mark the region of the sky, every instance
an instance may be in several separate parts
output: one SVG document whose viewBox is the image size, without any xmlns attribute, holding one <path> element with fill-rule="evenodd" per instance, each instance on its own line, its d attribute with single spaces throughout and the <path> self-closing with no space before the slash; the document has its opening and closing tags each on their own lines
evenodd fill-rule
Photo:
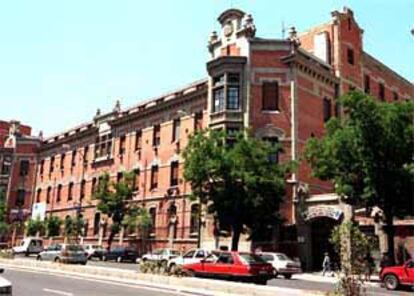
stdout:
<svg viewBox="0 0 414 296">
<path fill-rule="evenodd" d="M 414 0 L 240 0 L 90 0 L 34 0 L 0 1 L 0 120 L 15 119 L 32 126 L 35 136 L 41 129 L 46 137 L 92 119 L 98 107 L 104 112 L 111 110 L 116 100 L 120 99 L 123 108 L 134 105 L 141 101 L 180 87 L 207 76 L 205 63 L 208 59 L 207 40 L 212 30 L 219 30 L 217 18 L 220 13 L 231 7 L 239 8 L 253 15 L 257 29 L 256 37 L 282 38 L 282 22 L 286 27 L 294 25 L 299 32 L 331 19 L 331 11 L 347 6 L 353 9 L 357 21 L 364 30 L 364 50 L 376 57 L 409 80 L 414 82 L 414 37 L 409 33 L 414 26 Z"/>
</svg>

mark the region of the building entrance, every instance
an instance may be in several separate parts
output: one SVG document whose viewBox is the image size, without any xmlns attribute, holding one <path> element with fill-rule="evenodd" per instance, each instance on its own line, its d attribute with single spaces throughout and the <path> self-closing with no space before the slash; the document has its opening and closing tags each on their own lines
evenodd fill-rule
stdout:
<svg viewBox="0 0 414 296">
<path fill-rule="evenodd" d="M 333 228 L 337 225 L 339 225 L 339 221 L 326 217 L 322 217 L 311 220 L 312 256 L 312 271 L 318 271 L 322 269 L 322 264 L 324 257 L 325 252 L 327 252 L 331 259 L 332 267 L 333 269 L 335 265 L 339 265 L 340 259 L 338 255 L 335 251 L 333 245 L 329 242 Z"/>
</svg>

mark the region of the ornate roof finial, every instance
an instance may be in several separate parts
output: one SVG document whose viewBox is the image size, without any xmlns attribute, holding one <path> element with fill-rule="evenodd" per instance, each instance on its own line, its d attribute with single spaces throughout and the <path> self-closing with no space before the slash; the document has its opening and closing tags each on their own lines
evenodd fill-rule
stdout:
<svg viewBox="0 0 414 296">
<path fill-rule="evenodd" d="M 247 14 L 244 19 L 243 27 L 245 31 L 246 30 L 248 37 L 254 37 L 256 32 L 256 27 L 255 27 L 253 18 L 251 14 Z"/>
<path fill-rule="evenodd" d="M 96 112 L 96 116 L 100 116 L 101 115 L 101 111 L 99 107 Z"/>
<path fill-rule="evenodd" d="M 121 106 L 119 98 L 117 101 L 116 99 L 115 107 L 114 105 L 113 112 L 120 112 L 121 110 Z"/>
<path fill-rule="evenodd" d="M 40 130 L 38 136 L 40 139 L 43 139 L 43 132 L 44 131 Z"/>
<path fill-rule="evenodd" d="M 294 47 L 295 48 L 299 47 L 301 43 L 299 37 L 298 39 L 296 28 L 293 26 L 289 28 L 289 34 L 288 38 L 292 43 Z"/>
</svg>

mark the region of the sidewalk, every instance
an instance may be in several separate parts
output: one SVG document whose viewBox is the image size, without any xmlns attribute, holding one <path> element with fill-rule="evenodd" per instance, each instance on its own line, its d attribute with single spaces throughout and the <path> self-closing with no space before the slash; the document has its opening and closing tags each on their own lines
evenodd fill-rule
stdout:
<svg viewBox="0 0 414 296">
<path fill-rule="evenodd" d="M 316 282 L 327 283 L 335 284 L 336 283 L 338 279 L 336 274 L 333 275 L 335 276 L 331 276 L 331 274 L 323 276 L 321 272 L 315 272 L 313 273 L 309 273 L 295 274 L 293 278 L 306 281 Z M 371 282 L 367 282 L 366 284 L 367 286 L 376 287 L 380 287 L 380 281 L 378 276 L 377 275 L 373 275 L 372 277 L 371 275 Z"/>
</svg>

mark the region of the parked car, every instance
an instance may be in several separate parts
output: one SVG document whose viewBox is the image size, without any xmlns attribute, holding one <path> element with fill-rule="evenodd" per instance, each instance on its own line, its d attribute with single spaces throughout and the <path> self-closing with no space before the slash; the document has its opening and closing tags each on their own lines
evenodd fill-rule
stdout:
<svg viewBox="0 0 414 296">
<path fill-rule="evenodd" d="M 0 295 L 5 296 L 12 296 L 12 285 L 9 281 L 2 277 L 0 277 Z M 4 269 L 1 268 L 0 271 L 0 273 L 4 273 Z"/>
<path fill-rule="evenodd" d="M 97 258 L 100 260 L 102 260 L 104 254 L 105 255 L 107 252 L 108 251 L 101 246 L 99 245 L 87 244 L 83 246 L 85 250 L 88 255 L 88 259 Z"/>
<path fill-rule="evenodd" d="M 102 255 L 102 259 L 103 261 L 116 260 L 114 261 L 121 263 L 119 262 L 129 261 L 135 263 L 138 257 L 138 252 L 132 248 L 120 246 L 114 248 L 107 252 Z"/>
<path fill-rule="evenodd" d="M 265 285 L 269 279 L 274 277 L 272 265 L 266 262 L 259 256 L 255 254 L 244 252 L 232 252 L 226 251 L 224 252 L 214 252 L 205 259 L 198 263 L 186 264 L 183 265 L 183 271 L 192 276 L 207 277 L 229 279 L 252 282 L 259 284 Z"/>
<path fill-rule="evenodd" d="M 261 258 L 270 264 L 274 267 L 274 274 L 276 278 L 279 274 L 283 276 L 287 279 L 290 279 L 294 273 L 295 274 L 302 273 L 301 264 L 293 260 L 283 253 L 262 252 L 258 254 Z"/>
<path fill-rule="evenodd" d="M 37 259 L 40 261 L 45 260 L 64 263 L 76 263 L 86 265 L 88 256 L 86 252 L 81 245 L 73 244 L 52 244 L 44 251 L 38 254 Z"/>
<path fill-rule="evenodd" d="M 411 260 L 400 266 L 393 266 L 385 267 L 381 270 L 380 275 L 380 280 L 384 285 L 386 289 L 391 290 L 395 290 L 402 286 L 414 286 L 414 261 Z"/>
<path fill-rule="evenodd" d="M 185 264 L 197 263 L 209 256 L 212 253 L 208 250 L 204 249 L 192 249 L 187 252 L 184 255 L 173 258 L 168 261 L 168 269 L 172 271 L 175 267 L 184 265 Z"/>
<path fill-rule="evenodd" d="M 141 259 L 142 262 L 151 261 L 162 261 L 167 262 L 171 259 L 177 257 L 181 255 L 179 251 L 173 249 L 169 249 L 167 248 L 165 249 L 157 249 L 152 252 L 143 255 Z"/>
<path fill-rule="evenodd" d="M 21 241 L 21 243 L 19 246 L 13 247 L 13 252 L 16 254 L 25 254 L 25 256 L 29 256 L 31 254 L 38 254 L 43 251 L 43 240 L 38 238 L 27 237 Z"/>
</svg>

